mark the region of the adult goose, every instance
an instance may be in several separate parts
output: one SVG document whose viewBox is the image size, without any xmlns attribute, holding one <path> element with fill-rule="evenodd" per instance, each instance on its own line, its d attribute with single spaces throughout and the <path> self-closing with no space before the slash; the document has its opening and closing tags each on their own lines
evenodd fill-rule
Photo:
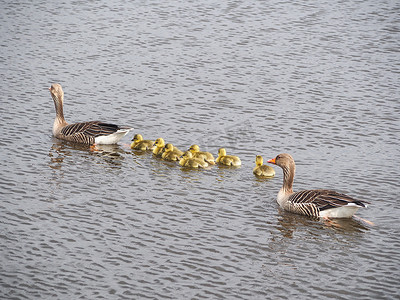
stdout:
<svg viewBox="0 0 400 300">
<path fill-rule="evenodd" d="M 295 164 L 294 160 L 290 154 L 284 153 L 285 154 L 280 154 L 274 158 L 267 161 L 282 168 L 283 172 L 283 185 L 278 194 L 277 199 L 278 204 L 285 210 L 295 213 L 313 217 L 334 218 L 351 218 L 358 209 L 367 206 L 364 202 L 352 198 L 352 197 L 330 190 L 321 189 L 315 190 L 306 190 L 297 192 L 293 192 L 292 188 L 295 174 Z"/>
<path fill-rule="evenodd" d="M 56 83 L 51 85 L 49 89 L 55 105 L 56 117 L 53 126 L 53 135 L 57 138 L 71 142 L 80 143 L 91 145 L 98 144 L 115 144 L 133 128 L 106 123 L 98 121 L 93 121 L 70 124 L 67 123 L 64 118 L 63 109 L 64 94 L 61 85 Z"/>
</svg>

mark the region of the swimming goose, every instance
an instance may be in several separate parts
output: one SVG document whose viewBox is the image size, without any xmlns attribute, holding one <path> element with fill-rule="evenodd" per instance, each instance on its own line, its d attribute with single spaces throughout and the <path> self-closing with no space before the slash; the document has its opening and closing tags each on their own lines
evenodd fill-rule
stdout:
<svg viewBox="0 0 400 300">
<path fill-rule="evenodd" d="M 199 168 L 204 168 L 208 167 L 208 163 L 206 162 L 202 159 L 194 158 L 192 153 L 190 151 L 186 151 L 181 157 L 179 163 L 180 165 L 184 167 Z"/>
<path fill-rule="evenodd" d="M 239 157 L 231 155 L 227 155 L 226 152 L 227 151 L 223 148 L 220 148 L 218 151 L 218 156 L 216 160 L 216 162 L 224 165 L 233 166 L 239 166 L 241 165 L 241 161 Z"/>
<path fill-rule="evenodd" d="M 265 165 L 263 165 L 263 157 L 260 155 L 258 155 L 257 154 L 255 164 L 256 162 L 256 166 L 253 170 L 254 175 L 255 175 L 259 177 L 274 177 L 275 173 L 275 171 L 272 167 Z"/>
<path fill-rule="evenodd" d="M 277 196 L 277 202 L 283 209 L 295 213 L 314 217 L 335 218 L 351 218 L 358 209 L 367 205 L 361 201 L 354 199 L 349 196 L 330 190 L 306 190 L 297 192 L 293 192 L 292 188 L 295 174 L 295 164 L 294 160 L 290 154 L 284 153 L 285 154 L 280 154 L 274 158 L 267 161 L 280 167 L 283 169 L 283 185 Z"/>
<path fill-rule="evenodd" d="M 64 94 L 60 84 L 52 84 L 49 89 L 55 105 L 56 117 L 53 126 L 53 135 L 57 138 L 68 141 L 87 144 L 91 145 L 96 144 L 115 144 L 133 128 L 95 121 L 84 122 L 80 123 L 69 124 L 64 120 L 63 107 Z"/>
<path fill-rule="evenodd" d="M 189 149 L 190 152 L 192 152 L 194 158 L 198 158 L 203 159 L 208 163 L 213 165 L 215 164 L 215 160 L 213 156 L 210 152 L 200 151 L 200 149 L 198 145 L 194 144 Z"/>
<path fill-rule="evenodd" d="M 167 143 L 164 148 L 164 152 L 163 152 L 161 157 L 165 160 L 174 161 L 179 161 L 181 156 L 183 155 L 183 152 L 178 149 L 174 149 L 174 147 L 171 143 Z"/>
<path fill-rule="evenodd" d="M 144 140 L 141 134 L 136 134 L 132 140 L 133 141 L 130 146 L 132 148 L 130 149 L 139 150 L 143 150 L 141 151 L 149 150 L 153 150 L 154 148 L 154 141 L 148 140 Z"/>
</svg>

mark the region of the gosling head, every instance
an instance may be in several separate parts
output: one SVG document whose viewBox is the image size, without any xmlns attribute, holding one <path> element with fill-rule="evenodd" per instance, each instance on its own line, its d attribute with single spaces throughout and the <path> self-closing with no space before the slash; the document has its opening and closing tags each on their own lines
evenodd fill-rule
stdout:
<svg viewBox="0 0 400 300">
<path fill-rule="evenodd" d="M 137 134 L 133 137 L 132 141 L 137 142 L 143 141 L 143 138 L 141 134 Z"/>
<path fill-rule="evenodd" d="M 174 148 L 172 144 L 171 143 L 167 143 L 164 148 L 165 153 L 166 152 L 170 152 L 173 151 Z"/>
<path fill-rule="evenodd" d="M 198 145 L 197 144 L 193 144 L 195 145 L 192 145 L 189 149 L 190 152 L 195 153 L 200 151 L 200 149 Z"/>
<path fill-rule="evenodd" d="M 181 157 L 181 158 L 190 159 L 188 158 L 193 158 L 193 156 L 192 152 L 188 151 L 185 151 Z"/>
<path fill-rule="evenodd" d="M 159 148 L 161 148 L 165 147 L 165 142 L 163 138 L 159 138 L 155 140 L 154 146 L 155 146 Z"/>
<path fill-rule="evenodd" d="M 257 155 L 256 157 L 256 161 L 255 159 L 256 166 L 262 166 L 263 164 L 263 157 L 261 155 Z"/>
<path fill-rule="evenodd" d="M 220 148 L 218 151 L 218 156 L 222 157 L 220 156 L 226 156 L 226 149 L 224 148 Z"/>
</svg>

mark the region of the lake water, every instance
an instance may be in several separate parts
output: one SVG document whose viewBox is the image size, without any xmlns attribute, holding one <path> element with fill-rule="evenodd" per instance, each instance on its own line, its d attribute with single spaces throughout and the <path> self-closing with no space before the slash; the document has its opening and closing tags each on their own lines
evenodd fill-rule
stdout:
<svg viewBox="0 0 400 300">
<path fill-rule="evenodd" d="M 0 204 L 0 299 L 392 299 L 400 297 L 400 212 L 399 208 L 400 122 L 400 3 L 395 1 L 75 1 L 3 1 L 0 5 L 0 129 L 1 133 Z M 358 212 L 359 217 L 373 222 L 375 227 L 354 219 L 328 223 L 280 211 L 275 199 L 282 183 L 282 170 L 276 167 L 276 177 L 265 180 L 256 179 L 252 173 L 256 154 L 262 154 L 265 161 L 283 152 L 291 153 L 298 165 L 293 189 L 330 188 L 369 202 L 369 207 Z M 51 133 L 55 112 L 48 88 L 56 81 L 63 86 L 65 94 L 65 115 L 68 122 L 99 120 L 134 126 L 134 131 L 115 146 L 104 146 L 97 152 L 52 138 Z M 236 169 L 215 166 L 207 170 L 183 170 L 176 164 L 153 158 L 151 154 L 134 152 L 127 147 L 136 132 L 148 139 L 161 137 L 184 150 L 194 143 L 216 155 L 219 146 L 242 158 L 243 165 Z"/>
</svg>

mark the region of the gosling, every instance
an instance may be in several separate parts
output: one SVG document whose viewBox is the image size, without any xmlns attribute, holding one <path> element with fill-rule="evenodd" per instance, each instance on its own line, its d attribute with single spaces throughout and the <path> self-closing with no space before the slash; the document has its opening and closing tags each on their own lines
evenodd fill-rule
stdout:
<svg viewBox="0 0 400 300">
<path fill-rule="evenodd" d="M 239 157 L 231 155 L 227 155 L 226 152 L 227 151 L 223 148 L 220 148 L 218 151 L 218 156 L 216 160 L 216 162 L 223 165 L 232 166 L 239 166 L 241 165 L 241 161 Z"/>
<path fill-rule="evenodd" d="M 257 155 L 255 160 L 256 166 L 253 170 L 253 174 L 257 176 L 258 177 L 270 178 L 275 176 L 275 171 L 272 167 L 267 165 L 263 165 L 263 158 L 261 155 Z"/>
<path fill-rule="evenodd" d="M 192 153 L 190 151 L 186 151 L 181 157 L 179 163 L 180 165 L 184 167 L 197 168 L 204 168 L 208 167 L 208 163 L 201 159 L 195 158 L 194 158 Z"/>
<path fill-rule="evenodd" d="M 154 146 L 153 153 L 156 156 L 161 157 L 164 150 L 165 144 L 165 142 L 163 138 L 157 138 L 154 143 L 153 146 Z"/>
<path fill-rule="evenodd" d="M 144 140 L 141 134 L 136 134 L 132 140 L 133 141 L 130 146 L 131 149 L 135 150 L 139 150 L 143 151 L 148 150 L 153 150 L 154 148 L 154 141 L 148 140 Z"/>
<path fill-rule="evenodd" d="M 189 150 L 192 154 L 194 158 L 197 158 L 205 160 L 208 164 L 213 165 L 215 164 L 215 160 L 213 155 L 209 152 L 204 151 L 200 151 L 200 149 L 198 145 L 194 144 L 189 149 Z"/>
<path fill-rule="evenodd" d="M 162 154 L 162 159 L 170 161 L 179 161 L 181 156 L 183 155 L 183 152 L 176 148 L 174 150 L 174 146 L 170 143 L 167 143 L 164 148 L 164 152 Z"/>
</svg>

